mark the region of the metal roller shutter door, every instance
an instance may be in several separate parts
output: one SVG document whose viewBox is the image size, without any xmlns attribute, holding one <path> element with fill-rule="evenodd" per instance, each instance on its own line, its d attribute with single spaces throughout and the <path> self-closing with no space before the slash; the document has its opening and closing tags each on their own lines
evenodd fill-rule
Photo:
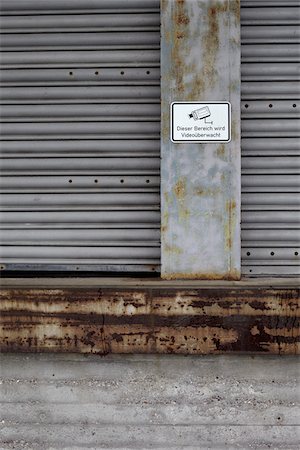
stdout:
<svg viewBox="0 0 300 450">
<path fill-rule="evenodd" d="M 159 270 L 159 234 L 160 222 L 159 199 L 159 122 L 160 118 L 159 53 L 159 2 L 154 0 L 97 0 L 39 1 L 1 0 L 1 23 L 3 51 L 1 77 L 3 87 L 1 94 L 2 134 L 2 211 L 3 269 L 18 269 L 153 271 Z M 242 262 L 244 275 L 295 275 L 299 273 L 299 124 L 299 1 L 258 1 L 242 0 L 242 201 Z"/>
<path fill-rule="evenodd" d="M 1 33 L 3 51 L 1 59 L 2 173 L 1 187 L 3 192 L 1 202 L 2 270 L 58 270 L 159 271 L 160 253 L 160 200 L 159 196 L 160 144 L 159 138 L 160 120 L 160 21 L 158 0 L 26 0 L 1 0 Z"/>
<path fill-rule="evenodd" d="M 242 258 L 243 274 L 248 276 L 299 275 L 300 207 L 300 157 L 300 95 L 299 74 L 300 52 L 300 9 L 299 1 L 290 1 L 262 0 L 258 1 L 242 0 L 241 4 L 242 40 Z"/>
</svg>

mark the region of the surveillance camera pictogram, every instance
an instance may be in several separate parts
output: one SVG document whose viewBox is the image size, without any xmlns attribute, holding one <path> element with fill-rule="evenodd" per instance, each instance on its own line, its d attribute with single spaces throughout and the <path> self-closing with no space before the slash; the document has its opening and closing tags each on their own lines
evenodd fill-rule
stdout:
<svg viewBox="0 0 300 450">
<path fill-rule="evenodd" d="M 205 123 L 211 124 L 214 122 L 207 122 L 206 119 L 211 116 L 211 112 L 208 106 L 205 106 L 203 107 L 193 111 L 189 114 L 189 118 L 193 118 L 195 120 L 204 120 Z"/>
</svg>

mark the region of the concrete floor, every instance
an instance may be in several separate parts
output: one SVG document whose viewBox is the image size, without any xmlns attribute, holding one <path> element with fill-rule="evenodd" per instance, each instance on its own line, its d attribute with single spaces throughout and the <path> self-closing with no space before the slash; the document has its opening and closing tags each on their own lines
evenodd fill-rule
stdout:
<svg viewBox="0 0 300 450">
<path fill-rule="evenodd" d="M 40 355 L 4 354 L 0 356 L 1 420 L 0 449 L 69 449 L 201 449 L 282 449 L 291 450 L 300 448 L 300 423 L 298 379 L 300 371 L 298 359 L 294 357 L 240 356 L 190 357 L 148 355 L 100 357 L 68 354 L 62 355 L 46 354 Z"/>
</svg>

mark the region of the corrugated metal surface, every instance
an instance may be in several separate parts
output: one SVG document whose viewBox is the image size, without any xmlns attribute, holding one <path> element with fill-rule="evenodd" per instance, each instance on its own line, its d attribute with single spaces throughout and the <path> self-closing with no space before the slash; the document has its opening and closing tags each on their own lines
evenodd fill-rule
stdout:
<svg viewBox="0 0 300 450">
<path fill-rule="evenodd" d="M 206 357 L 118 356 L 102 358 L 93 356 L 86 357 L 71 355 L 1 355 L 1 377 L 1 448 L 19 450 L 62 449 L 66 450 L 83 449 L 185 449 L 280 449 L 291 450 L 299 448 L 299 397 L 297 393 L 297 381 L 299 370 L 296 359 L 287 357 Z"/>
<path fill-rule="evenodd" d="M 2 83 L 1 102 L 2 162 L 1 235 L 5 244 L 2 248 L 2 269 L 107 270 L 130 270 L 153 271 L 158 270 L 160 258 L 159 240 L 160 216 L 159 199 L 160 144 L 159 140 L 160 118 L 160 20 L 158 0 L 121 0 L 13 1 L 1 0 L 1 33 L 2 57 L 1 79 Z"/>
<path fill-rule="evenodd" d="M 244 275 L 299 275 L 300 207 L 300 197 L 299 193 L 300 181 L 300 99 L 299 76 L 300 50 L 299 40 L 300 20 L 300 8 L 299 1 L 259 1 L 241 0 L 242 42 L 242 200 L 242 262 Z"/>
</svg>

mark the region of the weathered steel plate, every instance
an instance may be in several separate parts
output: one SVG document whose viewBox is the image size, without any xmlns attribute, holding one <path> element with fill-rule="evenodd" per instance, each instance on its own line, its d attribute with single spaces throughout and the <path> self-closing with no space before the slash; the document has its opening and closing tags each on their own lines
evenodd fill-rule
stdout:
<svg viewBox="0 0 300 450">
<path fill-rule="evenodd" d="M 161 133 L 161 189 L 162 235 L 161 274 L 164 279 L 223 279 L 236 280 L 240 279 L 240 27 L 240 4 L 238 0 L 209 0 L 181 1 L 161 0 L 161 76 L 162 98 Z M 199 103 L 230 102 L 232 107 L 231 131 L 231 143 L 175 143 L 170 141 L 170 105 L 174 102 L 195 102 Z"/>
<path fill-rule="evenodd" d="M 256 288 L 252 287 L 238 288 L 188 288 L 183 286 L 175 289 L 143 287 L 120 287 L 114 288 L 32 288 L 4 288 L 0 293 L 0 320 L 1 324 L 0 341 L 0 349 L 4 352 L 70 352 L 93 353 L 103 355 L 111 353 L 154 353 L 209 354 L 251 352 L 255 353 L 294 354 L 300 353 L 299 338 L 299 290 L 295 288 Z"/>
</svg>

